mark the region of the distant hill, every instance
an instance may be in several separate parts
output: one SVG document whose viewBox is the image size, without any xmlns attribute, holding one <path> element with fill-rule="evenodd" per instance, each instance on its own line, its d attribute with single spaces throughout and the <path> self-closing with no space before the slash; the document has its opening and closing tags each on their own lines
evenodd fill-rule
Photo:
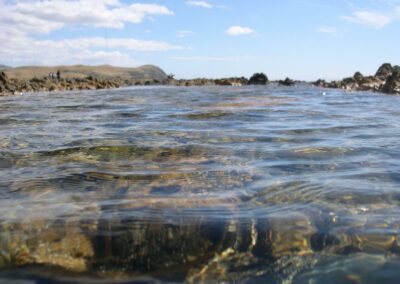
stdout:
<svg viewBox="0 0 400 284">
<path fill-rule="evenodd" d="M 56 66 L 52 67 L 38 66 L 28 66 L 12 68 L 6 70 L 7 75 L 11 78 L 28 79 L 35 77 L 39 78 L 48 76 L 52 72 L 60 70 L 62 78 L 85 78 L 89 76 L 92 76 L 106 79 L 119 77 L 123 79 L 150 79 L 163 80 L 167 78 L 166 74 L 163 70 L 156 66 L 150 65 L 146 65 L 135 68 L 117 67 L 109 65 L 94 66 L 78 65 L 72 66 Z"/>
<path fill-rule="evenodd" d="M 11 68 L 11 67 L 5 65 L 1 65 L 0 63 L 0 70 L 5 70 Z"/>
</svg>

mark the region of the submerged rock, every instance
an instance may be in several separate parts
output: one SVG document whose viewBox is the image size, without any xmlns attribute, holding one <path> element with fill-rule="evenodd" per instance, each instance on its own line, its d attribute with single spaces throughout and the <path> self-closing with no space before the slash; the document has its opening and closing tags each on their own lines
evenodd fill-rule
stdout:
<svg viewBox="0 0 400 284">
<path fill-rule="evenodd" d="M 88 267 L 88 260 L 94 256 L 94 251 L 91 241 L 81 233 L 79 229 L 75 228 L 64 228 L 51 227 L 44 221 L 37 221 L 27 224 L 13 225 L 8 227 L 6 231 L 3 227 L 0 236 L 0 246 L 1 250 L 0 257 L 0 268 L 9 267 L 18 267 L 33 264 L 60 267 L 70 271 L 79 272 L 87 271 Z"/>
</svg>

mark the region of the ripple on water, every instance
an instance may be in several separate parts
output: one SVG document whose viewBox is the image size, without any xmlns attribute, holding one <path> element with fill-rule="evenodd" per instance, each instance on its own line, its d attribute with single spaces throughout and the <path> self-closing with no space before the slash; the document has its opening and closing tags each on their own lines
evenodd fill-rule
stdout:
<svg viewBox="0 0 400 284">
<path fill-rule="evenodd" d="M 400 131 L 397 121 L 400 112 L 396 98 L 362 93 L 349 94 L 333 91 L 322 97 L 319 89 L 300 84 L 295 88 L 268 87 L 202 88 L 147 88 L 68 93 L 39 94 L 34 96 L 0 98 L 0 219 L 0 280 L 11 278 L 70 281 L 131 281 L 147 279 L 175 282 L 228 282 L 303 283 L 327 281 L 350 283 L 397 281 L 400 250 L 400 202 L 399 185 L 400 153 L 396 144 Z"/>
</svg>

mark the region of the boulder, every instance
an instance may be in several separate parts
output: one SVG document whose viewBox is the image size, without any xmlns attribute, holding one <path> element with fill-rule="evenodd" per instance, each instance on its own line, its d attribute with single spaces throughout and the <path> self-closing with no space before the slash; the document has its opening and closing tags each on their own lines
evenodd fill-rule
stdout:
<svg viewBox="0 0 400 284">
<path fill-rule="evenodd" d="M 255 73 L 250 79 L 248 83 L 250 85 L 266 85 L 268 82 L 268 77 L 263 73 Z"/>
<path fill-rule="evenodd" d="M 400 94 L 400 72 L 393 72 L 393 74 L 389 77 L 388 78 L 382 88 L 381 91 L 388 94 Z"/>
<path fill-rule="evenodd" d="M 362 75 L 363 74 L 357 71 L 354 75 L 353 78 L 358 82 L 362 81 L 364 78 L 364 76 Z"/>
<path fill-rule="evenodd" d="M 385 64 L 381 65 L 375 75 L 377 77 L 383 78 L 387 78 L 392 75 L 393 71 L 393 68 L 391 64 L 389 63 L 383 63 Z"/>
<path fill-rule="evenodd" d="M 287 78 L 284 80 L 279 81 L 279 85 L 288 86 L 293 86 L 297 83 L 295 81 L 289 78 Z"/>
<path fill-rule="evenodd" d="M 312 83 L 312 85 L 319 87 L 327 87 L 328 83 L 324 80 L 322 79 L 318 79 L 318 80 Z"/>
</svg>

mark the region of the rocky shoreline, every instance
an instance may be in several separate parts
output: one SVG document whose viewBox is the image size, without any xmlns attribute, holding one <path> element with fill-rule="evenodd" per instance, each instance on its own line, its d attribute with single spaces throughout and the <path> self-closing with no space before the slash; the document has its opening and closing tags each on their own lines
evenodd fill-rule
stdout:
<svg viewBox="0 0 400 284">
<path fill-rule="evenodd" d="M 62 78 L 58 79 L 44 78 L 33 78 L 29 80 L 25 79 L 20 79 L 8 78 L 5 72 L 0 72 L 0 95 L 11 95 L 24 93 L 41 92 L 65 91 L 91 90 L 120 88 L 121 87 L 139 85 L 164 85 L 168 84 L 168 80 L 158 80 L 154 79 L 148 80 L 144 79 L 140 80 L 136 79 L 124 79 L 120 78 L 106 79 L 98 78 L 93 76 L 89 76 L 86 78 Z"/>
<path fill-rule="evenodd" d="M 318 80 L 312 84 L 319 87 L 330 88 L 343 89 L 347 91 L 371 91 L 384 93 L 389 94 L 400 94 L 400 65 L 393 66 L 388 63 L 384 63 L 386 64 L 381 65 L 374 76 L 363 76 L 360 72 L 356 72 L 353 77 L 345 78 L 340 81 L 327 82 L 323 80 Z"/>
<path fill-rule="evenodd" d="M 244 77 L 236 77 L 217 79 L 197 78 L 199 79 L 183 79 L 177 80 L 170 76 L 168 78 L 160 80 L 154 79 L 124 79 L 119 77 L 113 78 L 100 78 L 93 76 L 89 76 L 85 78 L 62 78 L 58 79 L 43 77 L 44 78 L 21 79 L 9 78 L 4 71 L 0 73 L 0 96 L 35 92 L 58 91 L 70 91 L 87 90 L 106 89 L 143 85 L 194 86 L 233 86 L 256 85 L 266 85 L 269 83 L 275 83 L 284 86 L 293 86 L 300 83 L 289 78 L 277 81 L 269 81 L 267 76 L 263 73 L 255 73 L 252 77 L 248 79 Z M 389 94 L 400 94 L 400 65 L 393 66 L 388 63 L 384 63 L 378 70 L 374 76 L 363 76 L 360 72 L 356 72 L 353 77 L 345 78 L 339 81 L 328 82 L 321 79 L 311 83 L 313 85 L 318 87 L 342 89 L 348 91 L 371 91 Z"/>
</svg>

